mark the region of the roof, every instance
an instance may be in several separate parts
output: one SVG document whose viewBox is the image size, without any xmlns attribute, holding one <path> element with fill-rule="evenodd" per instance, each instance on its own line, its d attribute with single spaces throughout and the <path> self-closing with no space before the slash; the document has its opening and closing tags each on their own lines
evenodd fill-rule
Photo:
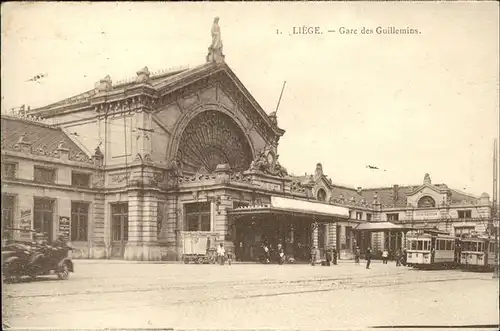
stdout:
<svg viewBox="0 0 500 331">
<path fill-rule="evenodd" d="M 184 91 L 190 92 L 185 87 L 217 73 L 223 73 L 237 86 L 239 90 L 246 98 L 240 99 L 245 103 L 249 104 L 255 109 L 258 114 L 255 118 L 266 124 L 268 128 L 272 130 L 279 135 L 283 135 L 285 131 L 273 124 L 266 113 L 226 63 L 207 62 L 201 65 L 188 69 L 179 70 L 155 76 L 150 76 L 147 87 L 150 86 L 150 92 L 156 99 L 177 91 L 183 92 Z M 135 79 L 124 83 L 111 85 L 110 89 L 104 92 L 99 92 L 95 89 L 89 90 L 80 94 L 46 106 L 34 109 L 29 113 L 45 117 L 50 117 L 59 111 L 71 106 L 90 106 L 92 98 L 101 95 L 124 95 L 134 86 L 145 86 L 137 83 L 136 84 Z M 219 81 L 223 86 L 225 82 Z"/>
<path fill-rule="evenodd" d="M 90 160 L 86 153 L 59 128 L 29 120 L 22 119 L 6 115 L 1 115 L 1 148 L 6 150 L 19 151 L 19 141 L 22 140 L 27 143 L 31 144 L 31 153 L 38 155 L 42 155 L 52 157 L 57 157 L 57 150 L 60 146 L 69 150 L 69 159 L 74 161 L 89 162 Z"/>
</svg>

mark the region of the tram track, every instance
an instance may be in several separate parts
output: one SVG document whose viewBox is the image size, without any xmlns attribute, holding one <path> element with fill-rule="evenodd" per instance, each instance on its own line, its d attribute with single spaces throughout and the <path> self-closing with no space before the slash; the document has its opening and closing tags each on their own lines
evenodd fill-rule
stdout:
<svg viewBox="0 0 500 331">
<path fill-rule="evenodd" d="M 355 289 L 364 288 L 377 288 L 441 282 L 471 280 L 477 280 L 477 277 L 437 277 L 433 279 L 403 279 L 397 275 L 390 277 L 386 275 L 375 275 L 376 276 L 330 278 L 318 280 L 299 280 L 291 282 L 273 282 L 273 287 L 267 287 L 261 282 L 253 282 L 249 284 L 241 284 L 236 288 L 230 288 L 226 285 L 224 289 L 207 286 L 200 286 L 196 289 L 183 287 L 156 289 L 156 293 L 145 298 L 147 302 L 142 302 L 138 299 L 132 304 L 110 305 L 117 298 L 109 297 L 100 297 L 98 301 L 90 297 L 85 301 L 78 300 L 79 305 L 87 303 L 88 307 L 75 307 L 70 310 L 75 312 L 100 311 L 110 311 L 118 309 L 131 309 L 143 307 L 166 306 L 213 303 L 218 301 L 256 299 L 269 297 L 288 296 Z M 22 305 L 16 310 L 13 304 L 12 308 L 18 312 L 11 311 L 11 316 L 21 316 L 27 312 L 20 312 Z M 29 312 L 30 316 L 57 314 L 57 310 L 45 313 Z M 124 290 L 122 291 L 102 294 L 133 294 L 137 291 Z M 282 284 L 292 284 L 299 285 L 299 288 L 292 289 Z M 195 290 L 187 295 L 184 290 Z M 257 291 L 254 290 L 255 285 L 260 285 Z M 27 298 L 19 296 L 17 301 Z M 307 288 L 300 288 L 304 284 Z M 42 296 L 31 298 L 43 298 Z M 51 302 L 56 305 L 59 302 Z M 377 278 L 376 283 L 372 281 Z M 92 294 L 101 294 L 97 292 Z M 98 302 L 98 306 L 94 305 Z"/>
<path fill-rule="evenodd" d="M 8 299 L 32 298 L 76 296 L 81 295 L 108 294 L 130 293 L 139 292 L 149 292 L 165 290 L 202 290 L 206 289 L 215 290 L 221 287 L 229 288 L 232 287 L 248 287 L 255 286 L 278 285 L 314 284 L 329 282 L 338 282 L 365 279 L 375 279 L 388 277 L 388 274 L 375 274 L 377 275 L 355 276 L 333 277 L 317 277 L 310 279 L 287 280 L 273 279 L 268 279 L 252 281 L 209 281 L 195 284 L 191 283 L 180 283 L 174 285 L 162 284 L 151 285 L 146 288 L 125 288 L 104 290 L 100 289 L 59 293 L 23 294 L 19 295 L 4 293 Z M 404 273 L 389 275 L 393 278 L 395 276 L 404 275 Z"/>
</svg>

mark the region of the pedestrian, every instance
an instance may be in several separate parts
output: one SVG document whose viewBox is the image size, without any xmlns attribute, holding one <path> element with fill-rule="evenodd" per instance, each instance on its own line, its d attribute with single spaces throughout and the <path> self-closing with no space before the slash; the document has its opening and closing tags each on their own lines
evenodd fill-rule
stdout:
<svg viewBox="0 0 500 331">
<path fill-rule="evenodd" d="M 333 261 L 333 265 L 337 265 L 338 253 L 335 247 L 333 247 L 332 252 Z"/>
<path fill-rule="evenodd" d="M 387 249 L 384 249 L 383 253 L 382 254 L 383 264 L 387 264 L 388 258 L 389 253 L 388 253 Z"/>
<path fill-rule="evenodd" d="M 263 246 L 264 252 L 264 259 L 266 264 L 269 264 L 270 262 L 270 253 L 269 248 L 265 242 Z"/>
<path fill-rule="evenodd" d="M 407 250 L 405 247 L 402 254 L 402 262 L 403 266 L 406 266 L 407 264 Z"/>
<path fill-rule="evenodd" d="M 277 248 L 278 260 L 279 264 L 281 265 L 283 264 L 285 260 L 285 256 L 284 251 L 282 245 L 283 244 L 278 244 Z"/>
<path fill-rule="evenodd" d="M 224 265 L 225 261 L 225 250 L 223 244 L 224 243 L 220 243 L 219 247 L 217 249 L 217 254 L 219 261 L 220 265 Z"/>
<path fill-rule="evenodd" d="M 314 266 L 315 266 L 316 258 L 316 248 L 314 245 L 311 250 L 310 255 L 311 265 Z"/>
<path fill-rule="evenodd" d="M 232 263 L 233 258 L 233 254 L 231 250 L 230 248 L 227 254 L 227 260 L 229 265 L 233 264 Z"/>
<path fill-rule="evenodd" d="M 366 261 L 366 269 L 370 269 L 371 259 L 371 257 L 372 251 L 370 247 L 368 247 L 366 251 L 366 257 L 365 255 Z"/>
<path fill-rule="evenodd" d="M 396 265 L 397 267 L 401 266 L 402 254 L 401 249 L 400 249 L 398 250 L 397 250 L 395 255 L 396 261 Z"/>
<path fill-rule="evenodd" d="M 360 255 L 361 255 L 359 247 L 356 247 L 355 252 L 355 264 L 359 265 L 360 261 Z"/>
</svg>

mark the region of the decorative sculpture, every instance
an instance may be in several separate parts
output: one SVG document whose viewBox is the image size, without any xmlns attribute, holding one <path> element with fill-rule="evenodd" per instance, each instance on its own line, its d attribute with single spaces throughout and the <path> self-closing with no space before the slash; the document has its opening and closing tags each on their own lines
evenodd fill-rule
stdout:
<svg viewBox="0 0 500 331">
<path fill-rule="evenodd" d="M 219 63 L 224 62 L 223 47 L 221 36 L 220 28 L 218 24 L 219 18 L 215 16 L 213 23 L 211 31 L 212 38 L 212 42 L 208 49 L 207 62 L 215 62 Z"/>
<path fill-rule="evenodd" d="M 137 72 L 136 83 L 142 84 L 147 83 L 149 83 L 150 76 L 150 72 L 147 66 L 144 67 L 144 68 L 138 71 Z"/>
</svg>

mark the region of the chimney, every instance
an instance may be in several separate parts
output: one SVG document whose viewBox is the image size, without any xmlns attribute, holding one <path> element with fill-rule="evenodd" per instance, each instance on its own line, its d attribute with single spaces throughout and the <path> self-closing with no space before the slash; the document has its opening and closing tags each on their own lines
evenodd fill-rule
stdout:
<svg viewBox="0 0 500 331">
<path fill-rule="evenodd" d="M 394 201 L 397 201 L 399 198 L 399 185 L 393 185 L 393 193 L 392 191 Z"/>
<path fill-rule="evenodd" d="M 360 195 L 361 195 L 362 191 L 362 187 L 357 187 L 357 194 Z"/>
</svg>

